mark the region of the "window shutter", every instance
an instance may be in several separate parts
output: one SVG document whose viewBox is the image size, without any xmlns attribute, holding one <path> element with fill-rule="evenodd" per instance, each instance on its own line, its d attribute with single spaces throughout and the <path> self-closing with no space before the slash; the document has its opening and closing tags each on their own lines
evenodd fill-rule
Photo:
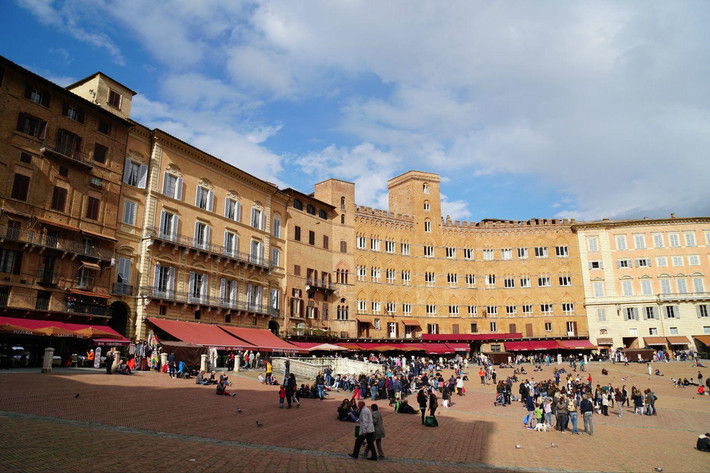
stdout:
<svg viewBox="0 0 710 473">
<path fill-rule="evenodd" d="M 200 188 L 201 187 L 197 186 L 195 192 L 195 201 L 194 205 L 199 208 L 199 202 Z"/>
<path fill-rule="evenodd" d="M 679 306 L 677 305 L 672 307 L 674 307 L 675 320 L 680 318 L 680 313 Z"/>
<path fill-rule="evenodd" d="M 265 213 L 263 210 L 261 214 L 260 230 L 264 230 L 265 228 Z"/>
<path fill-rule="evenodd" d="M 214 193 L 211 189 L 208 193 L 208 202 L 207 206 L 208 206 L 207 210 L 211 212 L 213 211 L 214 207 Z"/>
<path fill-rule="evenodd" d="M 225 197 L 224 212 L 224 216 L 228 218 L 229 218 L 228 212 L 229 206 L 229 198 L 227 197 Z"/>
<path fill-rule="evenodd" d="M 253 226 L 256 226 L 255 219 L 255 215 L 256 209 L 252 207 L 251 212 L 250 224 Z"/>
<path fill-rule="evenodd" d="M 235 281 L 231 281 L 230 294 L 230 300 L 232 304 L 236 304 L 237 298 L 237 282 Z"/>
<path fill-rule="evenodd" d="M 191 297 L 194 292 L 195 282 L 195 274 L 192 270 L 189 274 L 189 282 L 188 287 L 189 297 Z"/>
<path fill-rule="evenodd" d="M 32 91 L 32 87 L 28 84 L 26 85 L 25 94 L 25 98 L 30 99 L 31 97 Z"/>
<path fill-rule="evenodd" d="M 224 302 L 228 299 L 226 299 L 227 281 L 223 278 L 221 278 L 220 283 L 220 302 Z"/>
<path fill-rule="evenodd" d="M 208 295 L 209 290 L 208 281 L 208 275 L 204 274 L 202 278 L 201 297 L 201 299 L 204 303 L 207 299 L 209 294 Z"/>
<path fill-rule="evenodd" d="M 164 231 L 165 227 L 166 217 L 166 212 L 161 210 L 159 227 L 158 231 L 159 235 L 162 235 Z"/>
<path fill-rule="evenodd" d="M 63 103 L 62 108 L 62 115 L 67 116 L 68 116 L 68 111 L 69 107 L 67 103 Z"/>
<path fill-rule="evenodd" d="M 198 246 L 200 243 L 198 236 L 199 223 L 197 222 L 195 222 L 194 227 L 194 232 L 193 239 L 194 245 Z"/>
<path fill-rule="evenodd" d="M 207 225 L 205 229 L 205 233 L 204 246 L 206 249 L 210 249 L 211 233 L 211 229 L 209 225 Z"/>
<path fill-rule="evenodd" d="M 164 176 L 162 186 L 162 190 L 161 192 L 165 195 L 169 195 L 167 194 L 166 193 L 167 188 L 167 184 L 168 176 L 169 176 L 167 172 L 164 172 Z M 172 196 L 171 196 L 169 197 L 174 197 Z"/>
<path fill-rule="evenodd" d="M 696 313 L 698 318 L 702 317 L 701 316 L 701 305 L 697 305 L 696 308 Z"/>
<path fill-rule="evenodd" d="M 241 220 L 241 204 L 238 200 L 236 206 L 236 221 L 240 222 Z"/>
<path fill-rule="evenodd" d="M 179 219 L 178 215 L 174 215 L 173 217 L 173 221 L 172 234 L 174 240 L 177 240 L 178 234 L 178 227 Z"/>
<path fill-rule="evenodd" d="M 147 178 L 148 166 L 144 164 L 139 166 L 139 180 L 138 187 L 142 189 L 145 189 L 147 184 Z"/>
<path fill-rule="evenodd" d="M 123 181 L 125 183 L 129 183 L 128 178 L 131 161 L 127 158 L 125 158 L 124 164 Z"/>
<path fill-rule="evenodd" d="M 79 109 L 77 112 L 77 121 L 80 123 L 84 123 L 84 111 L 83 109 Z"/>
<path fill-rule="evenodd" d="M 263 259 L 264 246 L 263 243 L 259 242 L 258 243 L 258 257 L 260 261 Z"/>
<path fill-rule="evenodd" d="M 50 96 L 48 92 L 43 90 L 41 93 L 42 103 L 43 106 L 48 107 L 49 107 L 50 101 Z"/>
<path fill-rule="evenodd" d="M 247 298 L 247 304 L 251 304 L 252 302 L 252 284 L 248 284 L 247 287 L 246 300 Z"/>
<path fill-rule="evenodd" d="M 43 141 L 46 139 L 47 128 L 47 122 L 45 121 L 41 121 L 40 124 L 40 129 L 38 138 Z"/>
<path fill-rule="evenodd" d="M 169 297 L 172 298 L 174 293 L 175 281 L 175 269 L 176 268 L 172 267 L 169 269 L 168 288 Z"/>
<path fill-rule="evenodd" d="M 183 180 L 179 177 L 176 182 L 176 199 L 181 201 L 182 200 L 183 188 Z"/>
<path fill-rule="evenodd" d="M 154 275 L 153 288 L 156 292 L 159 288 L 159 280 L 160 266 L 159 264 L 155 264 L 154 269 Z"/>
</svg>

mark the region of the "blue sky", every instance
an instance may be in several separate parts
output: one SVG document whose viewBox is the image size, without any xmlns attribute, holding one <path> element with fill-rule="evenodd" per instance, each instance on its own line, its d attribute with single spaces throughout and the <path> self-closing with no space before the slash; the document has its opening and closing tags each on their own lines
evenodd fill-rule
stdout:
<svg viewBox="0 0 710 473">
<path fill-rule="evenodd" d="M 0 54 L 64 86 L 100 70 L 137 91 L 131 117 L 144 124 L 162 129 L 264 179 L 311 193 L 314 183 L 330 177 L 356 182 L 357 203 L 387 209 L 386 180 L 413 168 L 442 175 L 443 213 L 455 219 L 573 217 L 580 219 L 709 215 L 710 211 L 710 80 L 710 1 L 538 1 L 534 2 L 354 0 L 307 1 L 135 0 L 11 0 L 0 2 Z"/>
</svg>

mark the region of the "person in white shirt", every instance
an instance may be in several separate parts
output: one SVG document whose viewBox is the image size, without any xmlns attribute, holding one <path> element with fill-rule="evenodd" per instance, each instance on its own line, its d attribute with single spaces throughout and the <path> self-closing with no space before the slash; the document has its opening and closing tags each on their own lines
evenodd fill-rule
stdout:
<svg viewBox="0 0 710 473">
<path fill-rule="evenodd" d="M 376 453 L 374 438 L 375 430 L 372 413 L 368 407 L 367 409 L 365 402 L 361 400 L 358 402 L 359 414 L 357 423 L 359 424 L 359 434 L 355 441 L 353 453 L 347 454 L 356 460 L 359 456 L 360 449 L 364 441 L 367 441 L 366 454 L 370 451 L 372 456 L 366 458 L 369 460 L 377 461 L 377 451 Z"/>
</svg>

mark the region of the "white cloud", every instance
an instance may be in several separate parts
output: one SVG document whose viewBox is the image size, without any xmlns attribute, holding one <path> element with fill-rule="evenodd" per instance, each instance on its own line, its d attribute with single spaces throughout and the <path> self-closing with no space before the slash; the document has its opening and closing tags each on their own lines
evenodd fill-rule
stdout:
<svg viewBox="0 0 710 473">
<path fill-rule="evenodd" d="M 445 218 L 449 215 L 454 220 L 464 220 L 470 218 L 472 214 L 468 207 L 469 203 L 463 200 L 456 200 L 450 201 L 448 196 L 442 193 L 440 196 L 441 198 L 441 209 L 442 217 Z"/>
</svg>

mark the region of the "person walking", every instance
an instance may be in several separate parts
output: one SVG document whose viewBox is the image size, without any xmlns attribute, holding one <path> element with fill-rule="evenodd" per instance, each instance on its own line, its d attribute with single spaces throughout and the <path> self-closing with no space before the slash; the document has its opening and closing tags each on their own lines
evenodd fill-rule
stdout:
<svg viewBox="0 0 710 473">
<path fill-rule="evenodd" d="M 594 408 L 592 401 L 588 398 L 588 394 L 584 393 L 583 398 L 580 406 L 580 410 L 583 416 L 584 428 L 585 432 L 589 435 L 593 435 L 593 424 L 592 419 Z"/>
<path fill-rule="evenodd" d="M 557 421 L 556 430 L 564 433 L 568 419 L 568 409 L 565 395 L 561 395 L 558 402 L 556 406 L 556 413 Z"/>
<path fill-rule="evenodd" d="M 317 375 L 315 380 L 317 388 L 318 393 L 318 397 L 322 402 L 324 399 L 324 387 L 325 379 L 323 375 L 319 372 Z"/>
<path fill-rule="evenodd" d="M 295 377 L 288 376 L 284 379 L 284 383 L 285 393 L 287 404 L 287 409 L 290 409 L 292 406 L 292 402 L 296 384 L 295 381 Z"/>
<path fill-rule="evenodd" d="M 435 412 L 438 407 L 438 403 L 436 395 L 436 390 L 432 389 L 429 396 L 429 407 L 430 417 L 436 418 L 435 417 Z"/>
<path fill-rule="evenodd" d="M 578 414 L 577 409 L 578 407 L 576 399 L 571 395 L 570 396 L 567 403 L 568 413 L 570 420 L 572 424 L 572 434 L 579 434 L 578 427 Z"/>
<path fill-rule="evenodd" d="M 371 456 L 366 459 L 376 461 L 377 459 L 377 454 L 374 443 L 374 438 L 375 430 L 372 413 L 363 400 L 358 401 L 359 414 L 357 423 L 359 424 L 359 434 L 355 441 L 353 453 L 348 454 L 351 458 L 358 459 L 363 442 L 367 441 L 365 456 L 369 452 L 371 452 Z"/>
<path fill-rule="evenodd" d="M 106 368 L 106 374 L 110 375 L 112 374 L 112 370 L 113 360 L 114 356 L 113 349 L 110 349 L 106 354 L 105 360 Z"/>
<path fill-rule="evenodd" d="M 168 373 L 170 378 L 176 377 L 175 376 L 176 369 L 175 362 L 175 354 L 171 352 L 168 356 Z"/>
<path fill-rule="evenodd" d="M 372 413 L 374 427 L 375 429 L 375 444 L 377 451 L 380 460 L 384 460 L 385 458 L 382 446 L 382 440 L 385 436 L 385 431 L 383 422 L 383 418 L 381 414 L 378 409 L 378 405 L 373 403 L 370 408 Z"/>
<path fill-rule="evenodd" d="M 623 395 L 620 390 L 617 387 L 614 393 L 617 405 L 619 409 L 619 412 L 618 417 L 623 417 Z"/>
</svg>

